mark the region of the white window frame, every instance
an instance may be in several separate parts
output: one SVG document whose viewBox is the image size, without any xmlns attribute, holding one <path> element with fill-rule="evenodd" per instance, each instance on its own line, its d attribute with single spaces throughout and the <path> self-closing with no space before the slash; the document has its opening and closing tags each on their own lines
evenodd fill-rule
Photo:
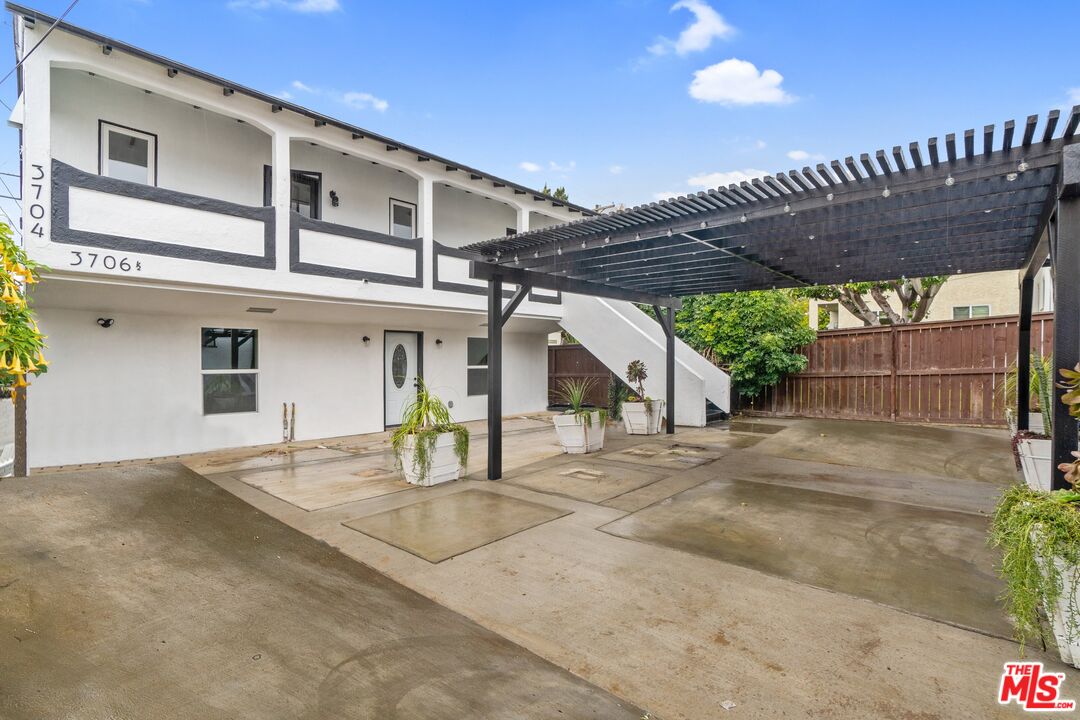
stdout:
<svg viewBox="0 0 1080 720">
<path fill-rule="evenodd" d="M 399 206 L 410 209 L 412 220 L 412 230 L 410 239 L 416 239 L 417 235 L 417 204 L 406 201 L 390 198 L 389 203 L 388 234 L 394 237 L 399 237 L 394 234 L 394 209 Z"/>
<path fill-rule="evenodd" d="M 976 303 L 978 304 L 964 305 L 955 305 L 952 307 L 954 320 L 958 320 L 977 319 L 992 316 L 992 306 L 988 303 Z M 973 310 L 977 307 L 985 307 L 987 310 L 987 315 L 973 316 Z M 957 309 L 967 309 L 967 317 L 963 318 L 956 318 L 955 316 Z"/>
<path fill-rule="evenodd" d="M 109 161 L 108 155 L 109 133 L 114 132 L 148 141 L 147 166 L 147 186 L 157 186 L 157 156 L 158 150 L 157 143 L 158 139 L 156 134 L 143 131 L 103 120 L 99 120 L 99 175 L 110 177 L 108 173 Z"/>
<path fill-rule="evenodd" d="M 468 386 L 468 375 L 470 370 L 478 370 L 482 369 L 490 373 L 489 362 L 481 365 L 466 365 L 466 396 L 471 397 L 481 397 L 489 395 L 488 394 L 486 381 L 483 393 L 469 393 Z M 488 344 L 488 338 L 484 337 L 468 337 L 466 340 L 466 360 L 468 364 L 468 348 L 469 340 L 481 340 Z M 490 344 L 489 349 L 490 352 Z"/>
<path fill-rule="evenodd" d="M 234 330 L 252 330 L 256 332 L 255 368 L 226 368 L 210 369 L 202 367 L 201 346 L 200 348 L 199 369 L 199 389 L 202 408 L 202 415 L 207 418 L 227 415 L 258 414 L 260 404 L 260 378 L 262 333 L 260 327 L 223 327 L 223 329 Z M 255 376 L 255 408 L 251 410 L 239 410 L 227 412 L 206 413 L 204 390 L 204 377 L 214 375 L 239 375 L 241 374 L 250 374 Z M 200 326 L 200 342 L 204 331 L 213 326 Z"/>
</svg>

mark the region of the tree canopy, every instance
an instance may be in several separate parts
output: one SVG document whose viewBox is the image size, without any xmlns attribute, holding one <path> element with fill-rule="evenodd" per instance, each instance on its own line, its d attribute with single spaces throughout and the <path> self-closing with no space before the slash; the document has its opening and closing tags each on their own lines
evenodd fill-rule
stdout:
<svg viewBox="0 0 1080 720">
<path fill-rule="evenodd" d="M 0 386 L 10 391 L 13 400 L 20 389 L 27 387 L 27 375 L 38 375 L 46 371 L 47 365 L 42 352 L 45 344 L 27 300 L 25 290 L 27 286 L 38 282 L 39 271 L 43 268 L 29 259 L 22 247 L 15 243 L 8 225 L 0 223 L 0 307 Z"/>
<path fill-rule="evenodd" d="M 545 195 L 557 200 L 565 202 L 569 202 L 568 194 L 564 186 L 559 186 L 553 190 L 545 183 L 541 192 Z"/>
<path fill-rule="evenodd" d="M 753 397 L 779 382 L 785 375 L 803 370 L 808 360 L 797 350 L 816 339 L 816 332 L 807 324 L 804 305 L 789 290 L 773 290 L 683 297 L 683 308 L 676 314 L 676 334 L 687 344 L 730 374 L 734 387 L 744 396 Z"/>
<path fill-rule="evenodd" d="M 795 290 L 796 296 L 815 300 L 836 301 L 853 315 L 863 321 L 866 326 L 879 326 L 885 321 L 895 325 L 917 323 L 925 319 L 935 297 L 944 283 L 948 280 L 948 276 L 928 276 L 928 277 L 877 282 L 865 282 L 815 286 Z M 894 309 L 887 295 L 891 292 L 899 308 Z M 867 299 L 867 295 L 877 308 L 873 309 Z"/>
</svg>

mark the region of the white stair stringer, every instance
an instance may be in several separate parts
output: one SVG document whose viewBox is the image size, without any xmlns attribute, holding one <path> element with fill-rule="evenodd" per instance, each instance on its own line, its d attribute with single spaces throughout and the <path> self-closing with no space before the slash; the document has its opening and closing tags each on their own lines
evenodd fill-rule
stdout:
<svg viewBox="0 0 1080 720">
<path fill-rule="evenodd" d="M 650 397 L 663 399 L 666 392 L 666 338 L 659 323 L 630 302 L 564 293 L 562 297 L 563 315 L 560 325 L 615 374 L 623 379 L 628 362 L 637 359 L 644 361 L 649 372 L 644 389 Z M 702 427 L 706 421 L 706 398 L 725 411 L 729 411 L 730 377 L 680 340 L 676 340 L 676 424 Z"/>
</svg>

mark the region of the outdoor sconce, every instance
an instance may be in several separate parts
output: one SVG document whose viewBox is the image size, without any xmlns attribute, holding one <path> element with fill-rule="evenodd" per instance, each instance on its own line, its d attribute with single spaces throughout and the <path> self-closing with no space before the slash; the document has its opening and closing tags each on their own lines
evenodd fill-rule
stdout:
<svg viewBox="0 0 1080 720">
<path fill-rule="evenodd" d="M 362 341 L 366 347 L 370 342 L 370 337 L 366 335 L 362 337 Z"/>
<path fill-rule="evenodd" d="M 340 199 L 338 195 L 335 190 L 331 190 L 329 193 L 330 198 L 332 207 L 338 207 L 340 203 Z"/>
<path fill-rule="evenodd" d="M 443 345 L 443 341 L 441 339 L 437 338 L 435 341 L 436 346 L 440 347 Z"/>
<path fill-rule="evenodd" d="M 103 328 L 107 328 L 111 327 L 114 323 L 114 319 L 110 318 L 97 318 L 97 324 Z"/>
</svg>

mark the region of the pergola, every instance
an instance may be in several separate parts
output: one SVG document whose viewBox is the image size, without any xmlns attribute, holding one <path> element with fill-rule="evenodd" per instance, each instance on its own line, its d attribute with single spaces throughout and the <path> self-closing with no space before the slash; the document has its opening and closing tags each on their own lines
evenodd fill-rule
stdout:
<svg viewBox="0 0 1080 720">
<path fill-rule="evenodd" d="M 1056 367 L 1073 367 L 1080 358 L 1080 106 L 1074 106 L 1065 118 L 1055 109 L 1042 121 L 1033 114 L 1019 127 L 1010 119 L 998 134 L 994 125 L 926 141 L 860 155 L 721 188 L 467 246 L 479 256 L 471 265 L 471 277 L 488 281 L 489 374 L 488 379 L 489 479 L 501 478 L 501 329 L 531 287 L 651 304 L 667 336 L 667 430 L 674 432 L 674 314 L 681 296 L 1017 269 L 1021 303 L 1018 367 L 1018 427 L 1027 429 L 1029 348 L 1034 276 L 1050 260 L 1054 275 L 1055 314 L 1054 359 Z M 1077 425 L 1060 401 L 1054 407 L 1053 463 L 1068 462 L 1077 446 Z M 1055 488 L 1066 487 L 1063 474 L 1055 470 Z M 513 295 L 503 290 L 506 283 L 518 286 Z"/>
</svg>

